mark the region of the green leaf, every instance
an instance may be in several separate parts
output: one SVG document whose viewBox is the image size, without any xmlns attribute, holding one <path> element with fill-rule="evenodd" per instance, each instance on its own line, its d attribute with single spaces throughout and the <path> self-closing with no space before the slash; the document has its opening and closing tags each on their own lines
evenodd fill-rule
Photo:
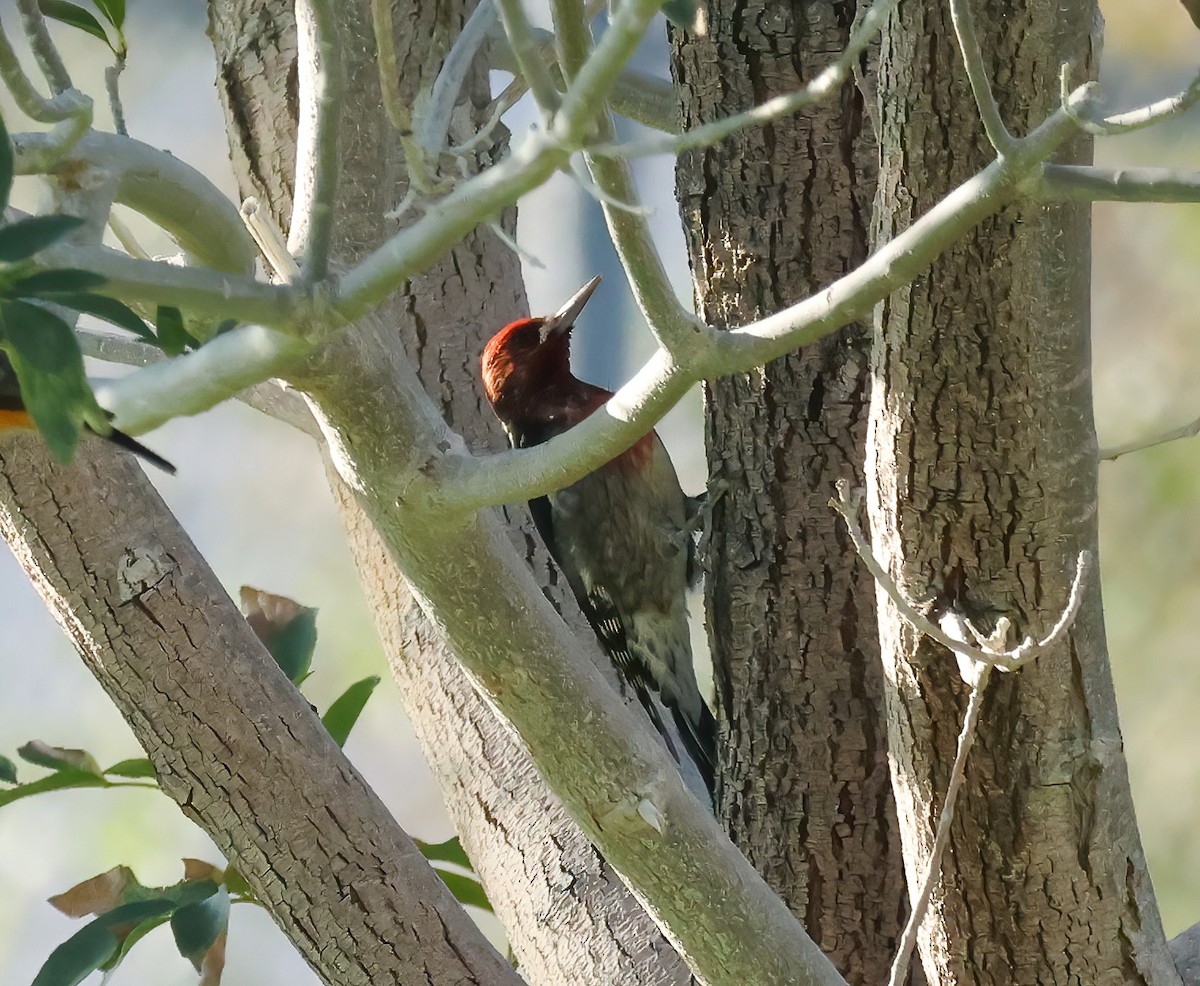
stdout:
<svg viewBox="0 0 1200 986">
<path fill-rule="evenodd" d="M 114 299 L 91 293 L 64 293 L 53 297 L 54 303 L 100 318 L 137 335 L 147 342 L 157 345 L 158 340 L 154 333 L 140 317 L 124 304 Z"/>
<path fill-rule="evenodd" d="M 30 763 L 56 770 L 68 769 L 82 771 L 96 775 L 100 774 L 99 766 L 94 757 L 85 750 L 56 747 L 39 740 L 33 740 L 20 747 L 17 752 L 20 757 Z"/>
<path fill-rule="evenodd" d="M 148 919 L 170 912 L 173 908 L 169 899 L 134 902 L 120 906 L 95 919 L 53 951 L 35 978 L 31 986 L 76 986 L 93 972 L 99 969 L 117 953 L 126 936 Z"/>
<path fill-rule="evenodd" d="M 120 31 L 123 26 L 125 15 L 125 0 L 93 0 L 96 6 L 113 26 Z"/>
<path fill-rule="evenodd" d="M 11 784 L 17 784 L 18 780 L 17 776 L 15 763 L 10 759 L 4 756 L 0 755 L 0 781 Z"/>
<path fill-rule="evenodd" d="M 472 869 L 472 865 L 458 838 L 453 837 L 443 842 L 434 844 L 426 843 L 420 840 L 414 840 L 417 846 L 426 859 L 453 863 L 467 869 Z"/>
<path fill-rule="evenodd" d="M 39 780 L 0 790 L 0 808 L 26 797 L 57 790 L 90 787 L 107 787 L 112 786 L 102 778 L 88 772 L 64 769 Z"/>
<path fill-rule="evenodd" d="M 90 271 L 79 269 L 64 268 L 44 270 L 22 279 L 11 286 L 10 293 L 14 296 L 39 296 L 63 293 L 86 292 L 105 283 L 105 278 Z M 57 297 L 49 300 L 57 301 Z"/>
<path fill-rule="evenodd" d="M 171 916 L 167 914 L 161 914 L 141 922 L 125 937 L 117 951 L 98 968 L 107 973 L 115 970 L 127 956 L 134 945 L 152 931 L 166 923 Z"/>
<path fill-rule="evenodd" d="M 253 890 L 236 866 L 231 864 L 226 867 L 223 877 L 225 887 L 233 895 L 245 898 L 255 898 Z"/>
<path fill-rule="evenodd" d="M 227 930 L 230 907 L 230 895 L 223 886 L 214 894 L 203 901 L 180 908 L 173 913 L 170 922 L 176 945 L 181 955 L 189 960 L 198 972 L 207 953 L 219 936 Z"/>
<path fill-rule="evenodd" d="M 293 682 L 297 682 L 308 674 L 317 639 L 316 619 L 317 609 L 307 607 L 274 635 L 267 645 L 270 652 L 282 670 Z"/>
<path fill-rule="evenodd" d="M 193 349 L 199 348 L 199 342 L 186 330 L 181 312 L 177 307 L 158 306 L 156 315 L 157 337 L 160 348 L 168 355 L 174 356 L 182 354 L 189 347 Z"/>
<path fill-rule="evenodd" d="M 7 207 L 12 187 L 14 172 L 14 158 L 12 144 L 2 117 L 0 117 L 0 214 Z"/>
<path fill-rule="evenodd" d="M 144 778 L 157 779 L 157 775 L 152 762 L 146 758 L 137 758 L 120 761 L 102 772 L 106 775 L 111 775 L 129 778 Z"/>
<path fill-rule="evenodd" d="M 38 0 L 38 7 L 45 16 L 83 31 L 101 40 L 116 54 L 117 52 L 100 23 L 90 12 L 66 0 Z"/>
<path fill-rule="evenodd" d="M 82 356 L 74 333 L 62 319 L 43 308 L 20 301 L 0 302 L 0 344 L 10 359 L 17 377 L 23 401 L 53 455 L 62 463 L 69 462 L 79 439 L 79 432 L 84 422 L 105 422 L 106 416 L 96 401 L 84 373 Z"/>
<path fill-rule="evenodd" d="M 474 906 L 492 913 L 493 909 L 480 883 L 476 880 L 467 876 L 434 867 L 435 871 L 456 899 L 462 904 Z"/>
<path fill-rule="evenodd" d="M 379 676 L 370 676 L 352 684 L 330 706 L 322 718 L 322 722 L 332 737 L 339 746 L 344 746 L 349 734 L 357 721 L 366 703 L 381 680 Z"/>
<path fill-rule="evenodd" d="M 77 217 L 64 215 L 45 215 L 26 218 L 0 228 L 0 261 L 11 263 L 27 258 L 58 241 L 69 233 L 83 225 L 83 221 Z"/>
<path fill-rule="evenodd" d="M 212 337 L 216 337 L 232 330 L 242 323 L 239 320 L 230 318 L 220 322 L 212 333 Z"/>
</svg>

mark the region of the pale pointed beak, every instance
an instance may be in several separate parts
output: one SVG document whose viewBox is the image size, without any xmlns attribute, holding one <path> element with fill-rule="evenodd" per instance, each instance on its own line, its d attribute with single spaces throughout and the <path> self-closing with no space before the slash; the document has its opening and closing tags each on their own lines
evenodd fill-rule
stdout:
<svg viewBox="0 0 1200 986">
<path fill-rule="evenodd" d="M 543 331 L 556 333 L 569 331 L 574 325 L 575 321 L 600 283 L 601 277 L 595 276 L 569 299 L 555 314 L 545 319 L 543 325 Z"/>
</svg>

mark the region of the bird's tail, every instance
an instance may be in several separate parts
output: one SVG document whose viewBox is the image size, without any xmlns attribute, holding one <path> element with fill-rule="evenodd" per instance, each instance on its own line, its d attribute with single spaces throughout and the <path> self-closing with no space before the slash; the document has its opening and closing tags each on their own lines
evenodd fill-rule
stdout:
<svg viewBox="0 0 1200 986">
<path fill-rule="evenodd" d="M 699 771 L 710 794 L 715 793 L 715 783 L 717 752 L 717 724 L 711 711 L 703 699 L 699 703 L 699 712 L 695 715 L 690 714 L 676 702 L 664 696 L 678 730 L 689 755 Z"/>
<path fill-rule="evenodd" d="M 172 463 L 146 447 L 130 436 L 113 428 L 109 434 L 103 437 L 114 444 L 134 454 L 171 475 L 175 474 L 176 470 Z"/>
</svg>

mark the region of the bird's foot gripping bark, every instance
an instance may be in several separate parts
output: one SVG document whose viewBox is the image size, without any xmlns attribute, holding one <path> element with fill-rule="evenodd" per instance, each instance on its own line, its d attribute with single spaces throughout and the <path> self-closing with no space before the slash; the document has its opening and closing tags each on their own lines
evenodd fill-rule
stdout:
<svg viewBox="0 0 1200 986">
<path fill-rule="evenodd" d="M 695 587 L 705 567 L 704 562 L 712 519 L 712 514 L 716 505 L 729 489 L 728 481 L 718 478 L 710 480 L 706 490 L 695 496 L 686 497 L 687 518 L 678 535 L 680 545 L 688 550 L 689 559 L 688 572 L 689 586 Z M 699 532 L 698 541 L 695 535 Z"/>
</svg>

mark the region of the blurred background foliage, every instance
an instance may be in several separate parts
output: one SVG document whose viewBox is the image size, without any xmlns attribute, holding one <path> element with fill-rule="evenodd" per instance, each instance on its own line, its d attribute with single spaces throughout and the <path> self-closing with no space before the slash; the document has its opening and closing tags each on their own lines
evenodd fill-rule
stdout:
<svg viewBox="0 0 1200 986">
<path fill-rule="evenodd" d="M 385 677 L 346 746 L 351 757 L 410 833 L 431 842 L 453 834 L 385 669 L 317 455 L 308 438 L 235 404 L 194 418 L 172 422 L 153 435 L 152 446 L 179 466 L 178 479 L 153 473 L 153 480 L 232 594 L 249 583 L 320 609 L 320 638 L 306 694 L 322 710 L 352 681 L 375 673 Z M 1104 597 L 1129 768 L 1145 845 L 1169 936 L 1200 919 L 1195 903 L 1200 877 L 1200 719 L 1200 443 L 1185 441 L 1125 457 L 1101 469 L 1101 524 Z M 1155 433 L 1200 416 L 1200 277 L 1200 206 L 1100 205 L 1095 209 L 1094 370 L 1097 426 L 1102 447 Z M 117 864 L 129 864 L 147 886 L 176 881 L 182 856 L 222 861 L 210 842 L 162 795 L 152 791 L 80 790 L 28 799 L 0 810 L 0 983 L 28 984 L 50 951 L 79 927 L 45 903 L 46 898 Z M 10 755 L 29 739 L 91 750 L 103 764 L 142 755 L 130 732 L 76 656 L 7 552 L 0 551 L 0 753 Z M 171 150 L 234 195 L 201 0 L 129 0 L 126 31 L 131 53 L 122 86 L 131 135 Z M 553 267 L 527 266 L 532 309 L 547 311 L 594 273 L 604 273 L 608 306 L 624 329 L 582 321 L 576 364 L 583 376 L 610 387 L 625 379 L 650 351 L 594 204 L 561 176 L 523 201 L 518 235 L 523 248 Z M 1200 64 L 1200 36 L 1176 0 L 1104 0 L 1107 29 L 1103 82 L 1121 107 L 1181 88 Z M 225 984 L 307 984 L 316 980 L 259 908 L 238 907 L 232 915 Z M 1200 167 L 1200 116 L 1195 112 L 1173 124 L 1097 145 L 1098 163 Z M 639 162 L 638 178 L 679 293 L 690 295 L 669 159 Z M 135 948 L 115 982 L 195 983 L 195 974 L 162 931 Z M 703 486 L 702 426 L 695 394 L 661 428 L 689 492 Z M 100 95 L 106 48 L 76 31 L 55 30 L 78 85 Z M 661 30 L 644 43 L 639 68 L 667 74 Z M 35 179 L 19 179 L 13 204 L 33 210 L 40 199 Z M 130 220 L 150 252 L 173 252 L 169 243 Z M 17 33 L 13 0 L 0 0 L 0 18 Z M 0 108 L 14 131 L 28 126 L 1 97 Z M 518 106 L 509 123 L 518 134 L 529 122 L 528 110 Z M 560 231 L 573 215 L 581 236 L 564 242 Z M 97 99 L 97 125 L 108 126 L 106 102 Z M 120 371 L 96 364 L 90 372 L 110 375 Z M 516 313 L 497 312 L 498 325 Z"/>
</svg>

